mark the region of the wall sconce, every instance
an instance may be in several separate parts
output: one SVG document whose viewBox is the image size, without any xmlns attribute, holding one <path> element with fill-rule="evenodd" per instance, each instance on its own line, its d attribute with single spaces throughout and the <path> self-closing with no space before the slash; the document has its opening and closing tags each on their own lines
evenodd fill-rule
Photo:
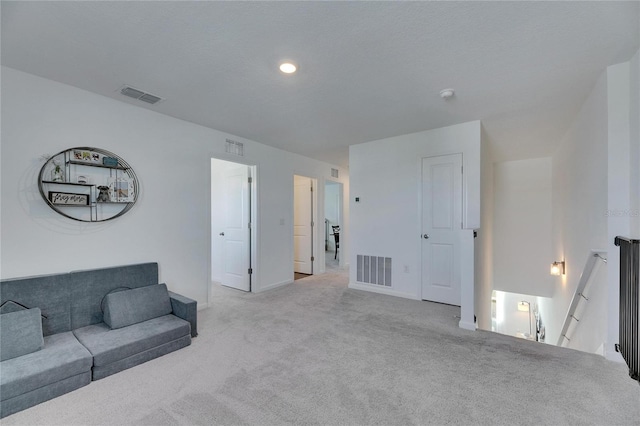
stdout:
<svg viewBox="0 0 640 426">
<path fill-rule="evenodd" d="M 558 262 L 552 262 L 550 270 L 550 274 L 555 276 L 564 275 L 565 273 L 565 263 L 564 261 L 560 261 Z"/>
<path fill-rule="evenodd" d="M 518 303 L 518 311 L 529 312 L 530 310 L 530 303 L 526 301 L 521 301 L 519 302 Z"/>
</svg>

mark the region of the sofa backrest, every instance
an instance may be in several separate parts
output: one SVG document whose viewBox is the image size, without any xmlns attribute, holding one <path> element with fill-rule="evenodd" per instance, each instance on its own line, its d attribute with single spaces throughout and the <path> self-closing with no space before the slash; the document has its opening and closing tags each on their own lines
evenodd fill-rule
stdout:
<svg viewBox="0 0 640 426">
<path fill-rule="evenodd" d="M 90 325 L 99 323 L 103 321 L 102 303 L 105 296 L 114 290 L 123 289 L 130 289 L 158 284 L 158 263 L 153 263 L 140 264 L 73 272 L 69 274 L 69 278 L 71 297 L 71 328 L 75 329 Z"/>
<path fill-rule="evenodd" d="M 158 263 L 138 264 L 31 277 L 0 280 L 0 312 L 3 313 L 25 308 L 40 308 L 43 316 L 43 335 L 47 336 L 102 322 L 103 318 L 101 303 L 106 295 L 114 290 L 134 288 L 158 284 Z"/>
<path fill-rule="evenodd" d="M 70 289 L 67 278 L 68 274 L 55 274 L 31 277 L 7 279 L 0 282 L 0 313 L 4 313 L 23 309 L 40 308 L 42 316 L 42 331 L 44 336 L 64 332 L 71 330 Z"/>
</svg>

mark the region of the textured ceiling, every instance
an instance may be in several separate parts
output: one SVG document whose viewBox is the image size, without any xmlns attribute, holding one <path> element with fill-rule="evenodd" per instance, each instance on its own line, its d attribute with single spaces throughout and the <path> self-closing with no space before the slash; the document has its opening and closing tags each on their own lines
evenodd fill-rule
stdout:
<svg viewBox="0 0 640 426">
<path fill-rule="evenodd" d="M 349 145 L 478 119 L 482 119 L 497 161 L 549 156 L 605 66 L 629 60 L 639 45 L 639 3 L 589 2 L 84 2 L 2 2 L 2 64 L 192 122 L 314 158 L 346 166 Z M 152 107 L 119 95 L 118 90 L 125 83 L 167 99 Z M 291 77 L 280 74 L 276 67 L 283 58 L 297 61 L 300 71 Z M 456 96 L 446 102 L 437 93 L 450 86 L 456 90 Z"/>
</svg>

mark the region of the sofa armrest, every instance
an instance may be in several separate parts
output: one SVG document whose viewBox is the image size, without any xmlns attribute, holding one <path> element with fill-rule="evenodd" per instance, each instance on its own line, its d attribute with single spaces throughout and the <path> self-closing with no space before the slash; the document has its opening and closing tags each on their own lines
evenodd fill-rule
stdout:
<svg viewBox="0 0 640 426">
<path fill-rule="evenodd" d="M 197 337 L 197 302 L 194 300 L 176 293 L 168 291 L 172 308 L 174 315 L 189 322 L 191 326 L 191 337 Z"/>
</svg>

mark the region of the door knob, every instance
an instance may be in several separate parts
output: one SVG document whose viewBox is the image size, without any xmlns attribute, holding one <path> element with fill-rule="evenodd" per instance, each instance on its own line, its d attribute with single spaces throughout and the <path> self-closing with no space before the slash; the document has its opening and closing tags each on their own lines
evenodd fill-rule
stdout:
<svg viewBox="0 0 640 426">
<path fill-rule="evenodd" d="M 425 239 L 429 239 L 429 235 L 427 234 L 423 234 L 422 238 L 423 237 Z"/>
<path fill-rule="evenodd" d="M 224 232 L 220 232 L 219 234 L 220 236 L 224 236 L 225 235 Z"/>
</svg>

